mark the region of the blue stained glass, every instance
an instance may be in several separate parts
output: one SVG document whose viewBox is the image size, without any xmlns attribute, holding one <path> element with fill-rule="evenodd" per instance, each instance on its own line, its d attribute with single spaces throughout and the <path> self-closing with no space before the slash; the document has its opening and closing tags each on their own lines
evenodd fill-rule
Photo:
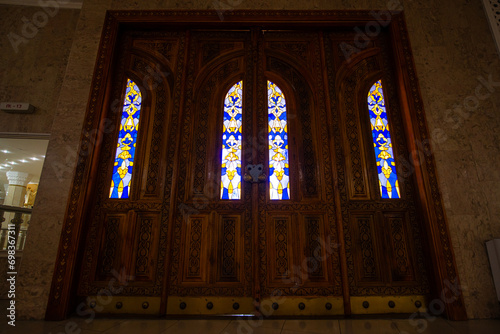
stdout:
<svg viewBox="0 0 500 334">
<path fill-rule="evenodd" d="M 268 126 L 269 158 L 269 177 L 270 199 L 275 200 L 285 200 L 290 199 L 289 170 L 288 143 L 287 113 L 286 110 L 286 99 L 280 88 L 272 82 L 268 80 L 267 84 L 268 88 Z"/>
<path fill-rule="evenodd" d="M 242 134 L 242 101 L 243 95 L 242 88 L 243 82 L 241 81 L 233 85 L 229 90 L 224 99 L 224 112 L 222 140 L 221 173 L 221 199 L 237 200 L 241 198 L 241 156 Z"/>
<path fill-rule="evenodd" d="M 381 79 L 373 84 L 368 94 L 368 107 L 370 115 L 371 128 L 379 180 L 380 193 L 382 198 L 400 198 L 400 192 L 395 163 L 390 133 Z"/>
<path fill-rule="evenodd" d="M 137 139 L 142 98 L 140 90 L 133 80 L 128 79 L 127 83 L 119 134 L 110 190 L 110 198 L 129 198 Z"/>
</svg>

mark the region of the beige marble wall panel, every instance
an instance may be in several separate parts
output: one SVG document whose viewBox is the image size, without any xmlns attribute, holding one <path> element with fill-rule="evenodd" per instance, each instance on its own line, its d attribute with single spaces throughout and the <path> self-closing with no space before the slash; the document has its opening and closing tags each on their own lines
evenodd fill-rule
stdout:
<svg viewBox="0 0 500 334">
<path fill-rule="evenodd" d="M 90 89 L 90 85 L 104 18 L 106 5 L 106 1 L 96 1 L 84 5 L 77 23 L 74 41 L 69 57 L 51 131 L 51 137 L 47 151 L 46 158 L 39 187 L 39 191 L 34 208 L 29 234 L 25 249 L 24 260 L 18 283 L 18 317 L 39 319 L 44 318 L 62 224 L 64 217 L 68 195 L 73 176 L 83 121 Z"/>
<path fill-rule="evenodd" d="M 35 106 L 36 110 L 34 114 L 28 115 L 19 115 L 0 112 L 0 132 L 15 132 L 50 133 L 68 57 L 72 43 L 75 29 L 79 14 L 79 10 L 67 9 L 59 9 L 52 17 L 39 7 L 35 7 L 0 5 L 0 51 L 0 102 L 28 102 Z M 31 21 L 34 16 L 42 18 L 32 38 L 23 37 L 31 34 L 23 35 L 23 28 L 26 24 L 23 19 Z M 10 40 L 17 41 L 13 34 L 26 41 L 13 46 Z M 45 16 L 47 20 L 43 26 Z"/>
<path fill-rule="evenodd" d="M 500 187 L 500 150 L 497 132 L 500 126 L 500 87 L 500 64 L 480 1 L 454 0 L 411 0 L 401 2 L 404 7 L 418 75 L 431 132 L 440 134 L 441 140 L 433 144 L 441 187 L 469 318 L 500 317 L 500 309 L 496 300 L 484 244 L 487 239 L 500 236 L 499 205 L 497 200 Z M 106 9 L 213 9 L 213 0 L 168 1 L 164 0 L 137 1 L 127 0 L 85 0 L 81 13 L 60 96 L 43 174 L 37 202 L 43 204 L 35 208 L 32 225 L 34 233 L 30 233 L 20 280 L 21 303 L 18 310 L 23 317 L 42 318 L 46 304 L 60 231 L 76 158 L 71 152 L 77 148 L 102 26 Z M 330 1 L 326 0 L 303 1 L 295 0 L 243 0 L 233 9 L 385 9 L 394 4 L 395 0 Z M 479 76 L 488 79 L 489 75 L 495 83 L 488 95 L 459 124 L 451 117 L 449 112 L 475 94 Z M 54 193 L 56 187 L 61 190 Z"/>
</svg>

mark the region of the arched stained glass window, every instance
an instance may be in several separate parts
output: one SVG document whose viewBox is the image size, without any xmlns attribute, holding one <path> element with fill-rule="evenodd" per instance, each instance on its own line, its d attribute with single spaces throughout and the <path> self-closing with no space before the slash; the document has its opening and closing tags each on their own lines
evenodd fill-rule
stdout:
<svg viewBox="0 0 500 334">
<path fill-rule="evenodd" d="M 389 126 L 386 110 L 381 79 L 372 85 L 368 94 L 368 107 L 370 115 L 371 128 L 379 180 L 380 193 L 382 198 L 400 198 L 400 191 L 396 171 L 396 166 L 394 158 Z"/>
<path fill-rule="evenodd" d="M 241 198 L 241 156 L 242 134 L 242 101 L 243 95 L 242 88 L 243 82 L 241 81 L 233 85 L 229 90 L 225 97 L 224 104 L 224 116 L 223 123 L 221 169 L 221 199 L 237 200 Z"/>
<path fill-rule="evenodd" d="M 129 198 L 132 175 L 139 125 L 139 119 L 140 115 L 142 98 L 140 90 L 134 81 L 128 79 L 127 83 L 119 134 L 118 139 L 112 178 L 109 198 Z"/>
<path fill-rule="evenodd" d="M 279 87 L 274 83 L 268 80 L 267 84 L 268 88 L 268 106 L 269 160 L 269 177 L 270 199 L 275 200 L 283 200 L 290 199 L 289 170 L 288 145 L 288 132 L 287 123 L 286 100 L 284 95 Z"/>
</svg>

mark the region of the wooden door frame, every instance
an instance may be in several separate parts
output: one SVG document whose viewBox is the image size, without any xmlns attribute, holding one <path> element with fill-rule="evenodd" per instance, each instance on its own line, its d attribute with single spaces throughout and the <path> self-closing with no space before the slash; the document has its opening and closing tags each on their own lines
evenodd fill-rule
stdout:
<svg viewBox="0 0 500 334">
<path fill-rule="evenodd" d="M 430 139 L 405 20 L 403 13 L 398 11 L 384 11 L 387 20 L 378 24 L 372 11 L 355 11 L 339 10 L 331 11 L 237 10 L 216 11 L 210 10 L 171 10 L 149 11 L 108 11 L 105 19 L 80 142 L 77 164 L 63 223 L 46 313 L 46 320 L 63 320 L 76 305 L 75 289 L 77 270 L 84 237 L 82 232 L 85 221 L 84 205 L 92 194 L 92 182 L 101 148 L 99 144 L 105 128 L 106 110 L 110 97 L 111 75 L 117 48 L 116 42 L 121 31 L 125 28 L 144 27 L 165 27 L 174 26 L 182 28 L 244 28 L 255 26 L 270 28 L 284 27 L 291 28 L 319 28 L 334 27 L 353 28 L 357 26 L 366 27 L 375 23 L 389 30 L 392 42 L 392 50 L 397 78 L 396 85 L 402 108 L 402 115 L 409 152 L 421 153 L 421 145 L 430 145 Z M 437 304 L 444 304 L 446 317 L 453 320 L 467 319 L 463 296 L 460 292 L 458 274 L 442 199 L 439 190 L 435 161 L 432 154 L 414 154 L 414 176 L 423 217 L 426 236 L 430 248 L 434 291 L 432 297 Z M 343 287 L 348 290 L 348 284 L 344 278 Z"/>
</svg>

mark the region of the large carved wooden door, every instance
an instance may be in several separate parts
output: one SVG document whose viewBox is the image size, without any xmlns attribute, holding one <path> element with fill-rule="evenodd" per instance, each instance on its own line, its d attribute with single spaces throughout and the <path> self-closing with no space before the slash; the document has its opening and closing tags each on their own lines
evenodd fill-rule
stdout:
<svg viewBox="0 0 500 334">
<path fill-rule="evenodd" d="M 120 52 L 108 95 L 118 103 L 120 114 L 110 108 L 106 119 L 119 126 L 107 132 L 93 163 L 94 178 L 86 202 L 85 248 L 83 252 L 78 293 L 94 311 L 180 315 L 213 314 L 322 315 L 399 312 L 411 312 L 421 309 L 429 292 L 416 194 L 410 173 L 395 161 L 395 155 L 407 153 L 391 61 L 389 39 L 385 34 L 373 40 L 366 50 L 346 62 L 338 46 L 353 38 L 352 33 L 325 31 L 264 30 L 258 26 L 237 30 L 174 29 L 165 31 L 128 31 L 120 38 Z M 104 292 L 116 297 L 111 304 L 98 296 Z"/>
<path fill-rule="evenodd" d="M 172 233 L 167 314 L 220 314 L 261 312 L 267 315 L 319 315 L 406 312 L 421 311 L 429 292 L 422 240 L 422 222 L 417 210 L 413 181 L 405 166 L 396 165 L 396 154 L 406 154 L 406 148 L 387 36 L 382 35 L 371 43 L 368 49 L 350 61 L 340 58 L 339 45 L 354 36 L 341 32 L 319 31 L 277 31 L 255 28 L 251 31 L 230 32 L 192 31 L 188 53 L 183 127 L 180 132 L 179 176 L 177 187 L 176 218 Z M 239 113 L 234 114 L 235 101 L 241 102 Z M 241 151 L 227 150 L 227 146 L 236 147 L 241 144 Z M 227 178 L 231 171 L 236 178 L 228 183 Z"/>
<path fill-rule="evenodd" d="M 320 138 L 327 138 L 326 109 L 321 54 L 321 41 L 318 33 L 277 33 L 256 30 L 244 32 L 192 32 L 188 60 L 184 127 L 181 131 L 180 170 L 176 223 L 173 230 L 171 266 L 167 314 L 197 314 L 254 313 L 258 310 L 276 315 L 291 314 L 343 314 L 343 304 L 331 158 L 328 147 Z M 238 140 L 241 134 L 241 151 L 234 152 L 238 166 L 233 171 L 240 180 L 226 185 L 224 179 L 229 172 L 229 152 L 221 149 L 230 138 Z M 241 115 L 222 118 L 231 101 L 226 98 L 235 84 L 241 92 L 237 99 L 242 99 Z M 240 122 L 236 127 L 230 122 Z"/>
</svg>

